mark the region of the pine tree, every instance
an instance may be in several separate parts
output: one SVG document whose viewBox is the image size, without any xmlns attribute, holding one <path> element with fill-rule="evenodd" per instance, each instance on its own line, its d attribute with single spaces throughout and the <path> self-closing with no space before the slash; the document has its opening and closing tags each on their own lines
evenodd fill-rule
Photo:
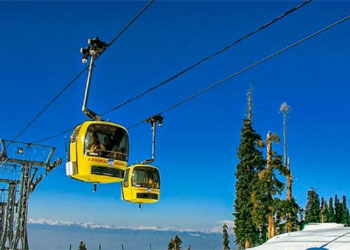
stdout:
<svg viewBox="0 0 350 250">
<path fill-rule="evenodd" d="M 346 200 L 346 196 L 344 195 L 342 196 L 341 211 L 341 223 L 345 225 L 346 226 L 350 225 L 349 224 L 349 211 L 347 207 Z"/>
<path fill-rule="evenodd" d="M 240 145 L 238 149 L 238 153 L 239 163 L 237 164 L 235 176 L 237 181 L 235 186 L 236 190 L 236 196 L 234 204 L 234 225 L 235 241 L 239 248 L 240 249 L 244 249 L 249 248 L 255 245 L 259 242 L 259 233 L 254 224 L 253 221 L 251 212 L 253 208 L 253 204 L 251 200 L 251 196 L 253 192 L 253 188 L 258 179 L 257 170 L 263 168 L 265 161 L 260 150 L 258 149 L 261 141 L 261 137 L 255 131 L 252 127 L 250 119 L 244 119 L 241 134 Z"/>
<path fill-rule="evenodd" d="M 333 200 L 331 196 L 329 200 L 328 215 L 328 222 L 335 222 L 335 216 L 333 204 Z"/>
<path fill-rule="evenodd" d="M 227 225 L 225 223 L 223 226 L 223 250 L 230 250 L 229 243 L 229 237 L 227 229 L 228 229 Z"/>
<path fill-rule="evenodd" d="M 328 221 L 328 208 L 327 204 L 322 196 L 321 203 L 321 213 L 320 215 L 321 219 L 321 223 L 329 222 Z"/>
<path fill-rule="evenodd" d="M 276 226 L 278 234 L 289 232 L 288 224 L 289 222 L 292 226 L 291 230 L 294 231 L 300 230 L 300 220 L 298 215 L 300 214 L 302 210 L 297 203 L 293 197 L 291 201 L 287 200 L 281 200 L 275 199 L 276 219 Z"/>
<path fill-rule="evenodd" d="M 335 218 L 335 222 L 338 223 L 342 223 L 342 207 L 340 202 L 337 196 L 338 195 L 335 195 L 334 202 Z"/>
<path fill-rule="evenodd" d="M 258 176 L 258 181 L 256 182 L 256 186 L 252 196 L 252 200 L 254 204 L 253 215 L 253 220 L 258 228 L 262 228 L 267 221 L 268 239 L 272 238 L 275 234 L 276 230 L 275 215 L 276 211 L 276 203 L 279 203 L 279 200 L 276 200 L 276 195 L 281 193 L 284 187 L 284 185 L 276 176 L 275 170 L 278 170 L 282 175 L 286 176 L 289 170 L 286 166 L 282 164 L 281 156 L 276 154 L 272 149 L 272 141 L 279 142 L 279 137 L 275 134 L 271 135 L 270 131 L 267 136 L 267 167 L 259 171 Z"/>
<path fill-rule="evenodd" d="M 82 240 L 79 245 L 79 246 L 78 250 L 87 250 L 87 249 L 85 244 Z"/>
<path fill-rule="evenodd" d="M 175 234 L 175 236 L 173 240 L 174 250 L 181 250 L 181 247 L 182 241 L 177 234 L 176 236 Z"/>
<path fill-rule="evenodd" d="M 174 248 L 174 244 L 173 239 L 170 239 L 169 243 L 168 244 L 168 250 L 173 250 Z"/>
<path fill-rule="evenodd" d="M 307 202 L 305 218 L 306 223 L 311 223 L 320 222 L 320 204 L 319 197 L 315 190 L 314 189 L 310 189 L 308 192 L 308 202 Z"/>
</svg>

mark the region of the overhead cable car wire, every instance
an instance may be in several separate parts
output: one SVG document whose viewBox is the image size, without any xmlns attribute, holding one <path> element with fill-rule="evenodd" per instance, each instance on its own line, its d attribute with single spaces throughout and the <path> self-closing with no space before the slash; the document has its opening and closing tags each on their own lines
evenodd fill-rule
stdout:
<svg viewBox="0 0 350 250">
<path fill-rule="evenodd" d="M 73 128 L 70 128 L 59 133 L 51 136 L 49 136 L 45 138 L 39 139 L 41 140 L 34 141 L 31 143 L 40 143 L 48 140 L 53 139 L 60 136 L 72 131 L 74 131 L 72 130 L 76 127 L 71 127 Z"/>
<path fill-rule="evenodd" d="M 263 25 L 258 28 L 239 38 L 230 44 L 223 48 L 208 56 L 203 58 L 197 62 L 179 72 L 165 80 L 159 83 L 139 94 L 110 109 L 101 114 L 102 116 L 112 112 L 138 99 L 142 97 L 160 87 L 174 80 L 182 75 L 214 57 L 226 51 L 253 35 L 267 28 L 271 25 L 280 20 L 288 15 L 304 6 L 313 0 L 307 0 L 302 3 L 298 5 L 287 11 L 281 15 L 275 18 Z"/>
<path fill-rule="evenodd" d="M 337 25 L 342 23 L 350 19 L 350 15 L 343 18 L 305 37 L 291 44 L 286 47 L 271 54 L 260 60 L 255 62 L 244 68 L 209 86 L 199 91 L 192 95 L 185 98 L 163 110 L 156 114 L 162 114 L 167 112 L 196 97 L 212 89 L 233 78 L 271 59 L 308 40 L 334 27 Z M 74 128 L 64 131 L 57 135 L 47 137 L 35 142 L 40 142 L 55 138 L 73 129 Z M 146 122 L 148 118 L 137 123 L 127 127 L 127 129 L 131 129 L 140 125 Z"/>
<path fill-rule="evenodd" d="M 320 30 L 313 33 L 293 43 L 282 49 L 277 51 L 254 63 L 242 69 L 211 85 L 185 98 L 165 109 L 156 114 L 162 114 L 167 112 L 194 98 L 208 91 L 241 74 L 267 61 L 279 55 L 300 44 L 326 31 L 350 19 L 350 15 L 343 18 L 325 27 Z M 126 128 L 131 129 L 142 124 L 142 123 L 146 122 L 148 118 Z"/>
<path fill-rule="evenodd" d="M 37 119 L 54 103 L 67 89 L 73 85 L 76 81 L 88 68 L 88 66 L 86 66 L 69 82 L 68 83 L 63 89 L 59 91 L 57 95 L 46 104 L 43 109 L 30 120 L 23 128 L 12 140 L 13 141 L 15 141 L 18 137 L 22 135 L 26 129 L 30 127 L 36 119 Z"/>
<path fill-rule="evenodd" d="M 39 113 L 34 116 L 12 140 L 13 141 L 15 140 L 25 132 L 25 130 L 29 128 L 34 122 L 36 120 L 61 96 L 66 90 L 70 88 L 83 73 L 84 72 L 88 69 L 88 66 L 86 66 L 61 90 L 60 90 L 56 96 L 49 101 Z M 110 47 L 137 19 L 151 4 L 155 0 L 149 0 L 145 6 L 125 25 L 122 29 L 108 44 L 108 46 L 104 51 Z M 99 59 L 97 57 L 95 60 Z M 60 134 L 63 133 L 62 131 Z"/>
<path fill-rule="evenodd" d="M 136 20 L 153 2 L 155 0 L 149 0 L 145 6 L 129 21 L 127 25 L 125 25 L 121 31 L 109 42 L 108 46 L 110 46 L 125 32 Z"/>
<path fill-rule="evenodd" d="M 167 79 L 161 82 L 149 89 L 124 102 L 101 114 L 101 116 L 105 115 L 118 109 L 126 105 L 131 102 L 136 100 L 153 91 L 159 87 L 179 77 L 185 73 L 193 69 L 201 64 L 222 53 L 251 36 L 265 29 L 274 23 L 280 20 L 288 15 L 293 12 L 299 9 L 312 1 L 313 0 L 307 0 L 302 3 L 298 5 L 287 11 L 281 15 L 275 18 L 263 25 L 251 32 L 250 32 L 236 40 L 232 43 L 221 49 L 217 51 L 211 55 L 204 58 L 187 68 L 181 71 Z M 36 143 L 46 141 L 55 138 L 75 129 L 74 128 L 67 129 L 55 135 L 51 136 L 35 141 Z M 110 41 L 109 46 L 131 25 L 135 18 L 130 21 L 130 24 L 127 24 L 117 36 Z M 149 1 L 145 6 L 135 17 L 137 17 L 150 5 L 152 1 Z"/>
</svg>

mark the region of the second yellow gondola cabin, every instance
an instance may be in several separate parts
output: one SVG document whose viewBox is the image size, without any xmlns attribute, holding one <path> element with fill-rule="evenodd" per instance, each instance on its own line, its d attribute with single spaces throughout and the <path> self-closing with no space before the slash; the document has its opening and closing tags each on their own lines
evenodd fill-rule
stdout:
<svg viewBox="0 0 350 250">
<path fill-rule="evenodd" d="M 159 201 L 160 195 L 160 177 L 158 169 L 154 166 L 142 164 L 135 164 L 129 167 L 128 167 L 125 173 L 124 181 L 122 183 L 122 199 L 126 201 L 142 204 L 143 203 L 154 203 Z"/>
<path fill-rule="evenodd" d="M 66 166 L 66 172 L 69 177 L 86 182 L 99 183 L 107 183 L 118 182 L 123 180 L 128 160 L 129 143 L 127 130 L 123 127 L 114 123 L 102 121 L 86 121 L 75 128 L 70 138 L 69 149 L 69 157 Z"/>
</svg>

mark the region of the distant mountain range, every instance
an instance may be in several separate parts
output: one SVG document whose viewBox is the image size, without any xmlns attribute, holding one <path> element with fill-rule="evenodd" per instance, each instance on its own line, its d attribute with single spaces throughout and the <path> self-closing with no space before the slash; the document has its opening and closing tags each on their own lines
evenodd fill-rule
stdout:
<svg viewBox="0 0 350 250">
<path fill-rule="evenodd" d="M 182 240 L 182 249 L 186 250 L 189 245 L 191 245 L 191 250 L 217 250 L 222 249 L 222 225 L 213 228 L 197 230 L 193 229 L 184 229 L 165 227 L 119 227 L 112 225 L 102 225 L 91 223 L 78 223 L 63 221 L 40 219 L 28 219 L 28 229 L 30 245 L 30 250 L 58 250 L 69 249 L 70 243 L 72 246 L 72 250 L 78 249 L 79 241 L 85 241 L 88 250 L 99 249 L 99 243 L 102 250 L 112 250 L 122 249 L 122 243 L 125 250 L 166 250 L 169 240 L 177 234 Z M 236 248 L 233 243 L 233 236 L 231 232 L 230 237 L 230 246 L 232 250 Z M 228 225 L 232 228 L 232 225 Z"/>
</svg>

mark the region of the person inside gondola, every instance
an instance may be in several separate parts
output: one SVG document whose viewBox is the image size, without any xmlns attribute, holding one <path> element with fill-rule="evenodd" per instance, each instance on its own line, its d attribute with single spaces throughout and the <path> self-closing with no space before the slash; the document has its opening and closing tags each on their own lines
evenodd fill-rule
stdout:
<svg viewBox="0 0 350 250">
<path fill-rule="evenodd" d="M 101 151 L 103 151 L 105 150 L 105 146 L 101 143 L 100 142 L 98 139 L 98 137 L 96 133 L 92 133 L 91 138 L 89 149 L 89 152 L 92 153 L 99 155 L 101 155 Z"/>
<path fill-rule="evenodd" d="M 124 157 L 122 153 L 124 153 L 123 150 L 123 148 L 121 148 L 121 142 L 124 136 L 124 135 L 121 131 L 117 129 L 114 134 L 110 140 L 109 147 L 108 145 L 107 150 L 111 151 L 111 153 L 115 159 L 123 159 Z"/>
</svg>

